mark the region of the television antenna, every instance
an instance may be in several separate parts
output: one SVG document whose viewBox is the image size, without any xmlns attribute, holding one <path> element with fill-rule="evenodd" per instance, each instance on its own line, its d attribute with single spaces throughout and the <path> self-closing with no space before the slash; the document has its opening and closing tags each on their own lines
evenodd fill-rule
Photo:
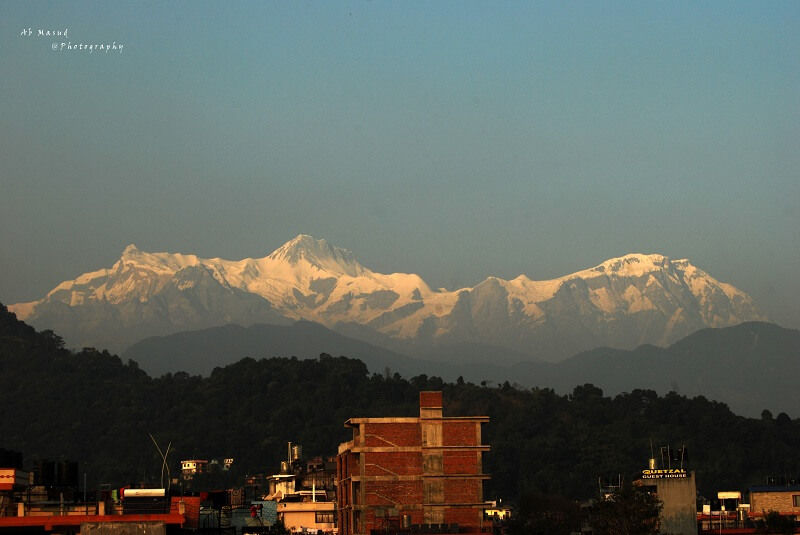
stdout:
<svg viewBox="0 0 800 535">
<path fill-rule="evenodd" d="M 171 481 L 171 477 L 167 460 L 167 456 L 171 447 L 171 443 L 170 441 L 167 447 L 166 452 L 162 452 L 162 451 L 158 444 L 151 433 L 148 433 L 150 437 L 162 458 L 161 476 L 160 480 L 161 484 L 161 488 L 166 488 L 163 481 L 164 471 L 165 467 L 167 471 L 168 481 Z"/>
</svg>

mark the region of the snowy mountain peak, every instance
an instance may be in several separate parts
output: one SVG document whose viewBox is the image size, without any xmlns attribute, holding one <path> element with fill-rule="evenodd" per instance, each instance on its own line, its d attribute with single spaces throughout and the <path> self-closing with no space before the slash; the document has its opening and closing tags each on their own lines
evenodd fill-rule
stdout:
<svg viewBox="0 0 800 535">
<path fill-rule="evenodd" d="M 358 262 L 352 252 L 346 249 L 329 245 L 325 239 L 318 240 L 308 235 L 301 234 L 274 251 L 268 258 L 275 261 L 284 261 L 294 266 L 304 260 L 313 266 L 328 272 L 346 274 L 352 276 L 357 276 L 364 273 L 364 269 Z"/>
<path fill-rule="evenodd" d="M 674 260 L 659 254 L 629 254 L 563 277 L 538 282 L 523 275 L 511 280 L 491 276 L 474 287 L 434 292 L 417 274 L 379 274 L 361 266 L 353 253 L 302 233 L 264 258 L 236 260 L 204 259 L 188 254 L 141 251 L 131 243 L 112 268 L 87 273 L 59 285 L 38 302 L 12 305 L 8 308 L 36 326 L 62 332 L 77 347 L 99 344 L 115 349 L 144 337 L 235 322 L 245 325 L 309 319 L 328 326 L 347 325 L 366 336 L 378 336 L 422 347 L 477 342 L 558 359 L 598 346 L 630 348 L 646 343 L 666 345 L 702 327 L 722 327 L 745 321 L 766 319 L 745 293 L 715 279 L 686 260 Z"/>
<path fill-rule="evenodd" d="M 610 259 L 595 267 L 587 271 L 599 274 L 612 275 L 621 276 L 640 276 L 646 273 L 668 269 L 672 268 L 672 262 L 668 257 L 658 254 L 640 254 L 629 254 L 622 257 Z"/>
<path fill-rule="evenodd" d="M 135 256 L 139 254 L 140 252 L 138 248 L 133 244 L 129 244 L 124 250 L 122 254 L 122 258 L 128 257 Z"/>
<path fill-rule="evenodd" d="M 165 253 L 167 252 L 153 253 L 139 250 L 134 244 L 130 244 L 124 250 L 119 261 L 115 264 L 115 268 L 119 269 L 135 267 L 148 270 L 164 274 L 172 274 L 177 271 L 188 266 L 197 265 L 201 261 L 194 255 L 186 255 L 178 253 Z"/>
</svg>

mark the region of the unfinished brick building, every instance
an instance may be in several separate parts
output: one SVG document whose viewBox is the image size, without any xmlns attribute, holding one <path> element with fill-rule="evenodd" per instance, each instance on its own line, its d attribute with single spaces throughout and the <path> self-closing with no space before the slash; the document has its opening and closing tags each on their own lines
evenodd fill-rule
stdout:
<svg viewBox="0 0 800 535">
<path fill-rule="evenodd" d="M 351 418 L 344 425 L 353 429 L 353 440 L 340 445 L 337 460 L 337 477 L 338 523 L 340 535 L 366 535 L 378 531 L 384 533 L 476 533 L 490 530 L 491 524 L 483 521 L 483 481 L 489 478 L 482 470 L 482 454 L 490 449 L 481 443 L 481 425 L 488 422 L 488 417 L 442 417 L 442 392 L 420 392 L 420 417 L 380 418 Z"/>
</svg>

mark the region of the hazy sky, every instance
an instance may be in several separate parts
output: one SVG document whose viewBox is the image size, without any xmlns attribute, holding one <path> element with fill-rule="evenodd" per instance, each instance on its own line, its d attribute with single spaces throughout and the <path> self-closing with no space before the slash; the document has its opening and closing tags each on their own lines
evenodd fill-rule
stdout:
<svg viewBox="0 0 800 535">
<path fill-rule="evenodd" d="M 688 259 L 718 279 L 747 291 L 773 320 L 788 327 L 800 327 L 800 2 L 444 2 L 378 1 L 338 2 L 30 2 L 0 2 L 0 301 L 7 304 L 38 299 L 62 280 L 113 264 L 129 242 L 143 250 L 180 252 L 231 259 L 264 256 L 301 232 L 352 250 L 363 265 L 378 272 L 418 272 L 432 287 L 472 286 L 487 276 L 551 278 L 593 266 L 609 258 L 638 251 Z M 80 45 L 117 45 L 117 50 L 81 49 Z M 66 29 L 68 37 L 37 34 Z"/>
</svg>

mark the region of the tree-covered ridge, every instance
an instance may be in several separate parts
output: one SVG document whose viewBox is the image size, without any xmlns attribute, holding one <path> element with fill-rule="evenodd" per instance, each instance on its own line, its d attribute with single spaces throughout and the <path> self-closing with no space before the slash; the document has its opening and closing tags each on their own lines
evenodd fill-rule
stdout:
<svg viewBox="0 0 800 535">
<path fill-rule="evenodd" d="M 105 482 L 118 484 L 158 479 L 162 462 L 148 435 L 152 433 L 160 445 L 171 443 L 171 471 L 175 477 L 181 459 L 234 457 L 236 475 L 273 472 L 284 457 L 288 440 L 303 445 L 307 454 L 335 454 L 338 444 L 352 437 L 342 423 L 350 417 L 417 415 L 420 390 L 444 390 L 445 415 L 487 415 L 492 419 L 484 428 L 484 440 L 492 449 L 485 457 L 484 470 L 493 476 L 487 487 L 487 498 L 513 499 L 532 490 L 578 498 L 594 495 L 598 476 L 631 479 L 646 465 L 651 445 L 686 445 L 691 453 L 688 468 L 696 471 L 700 492 L 707 495 L 763 482 L 769 474 L 800 474 L 796 446 L 800 441 L 800 421 L 782 413 L 773 419 L 768 413 L 760 420 L 736 416 L 723 404 L 698 397 L 692 399 L 673 393 L 661 397 L 651 390 L 636 390 L 610 398 L 591 385 L 577 386 L 571 395 L 559 395 L 547 388 L 521 389 L 508 384 L 485 386 L 462 382 L 450 383 L 423 375 L 407 379 L 388 370 L 372 374 L 362 362 L 344 357 L 245 359 L 201 377 L 178 372 L 151 379 L 132 361 L 125 363 L 110 353 L 89 348 L 74 353 L 64 349 L 56 334 L 34 331 L 2 307 L 0 311 L 0 402 L 5 409 L 2 447 L 22 451 L 29 468 L 35 458 L 80 460 L 92 487 Z"/>
</svg>

